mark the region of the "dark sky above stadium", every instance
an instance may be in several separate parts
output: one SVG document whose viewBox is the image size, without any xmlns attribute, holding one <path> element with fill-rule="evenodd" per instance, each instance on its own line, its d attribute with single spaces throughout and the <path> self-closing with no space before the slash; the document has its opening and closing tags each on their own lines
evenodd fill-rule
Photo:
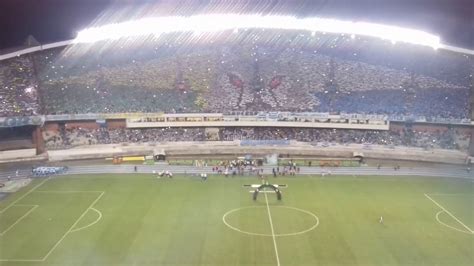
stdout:
<svg viewBox="0 0 474 266">
<path fill-rule="evenodd" d="M 419 29 L 440 35 L 443 43 L 451 44 L 474 49 L 474 0 L 338 0 L 236 0 L 232 1 L 200 0 L 165 0 L 161 1 L 143 0 L 0 0 L 0 49 L 16 47 L 23 44 L 28 35 L 33 35 L 40 43 L 45 43 L 70 39 L 76 36 L 77 31 L 86 28 L 98 19 L 102 22 L 112 19 L 119 21 L 126 20 L 133 16 L 174 14 L 186 15 L 209 12 L 240 12 L 272 14 L 286 14 L 300 16 L 316 16 L 341 19 L 365 21 Z"/>
</svg>

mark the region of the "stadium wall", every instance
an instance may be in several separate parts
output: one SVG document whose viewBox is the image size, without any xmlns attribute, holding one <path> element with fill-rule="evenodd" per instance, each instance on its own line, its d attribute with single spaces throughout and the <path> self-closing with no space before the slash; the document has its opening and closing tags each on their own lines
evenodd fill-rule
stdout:
<svg viewBox="0 0 474 266">
<path fill-rule="evenodd" d="M 14 150 L 19 149 L 29 149 L 33 148 L 34 145 L 31 140 L 27 139 L 22 139 L 20 140 L 1 140 L 0 143 L 0 151 Z"/>
<path fill-rule="evenodd" d="M 474 129 L 471 129 L 471 134 L 469 146 L 469 155 L 473 157 L 474 157 Z"/>
<path fill-rule="evenodd" d="M 0 164 L 5 163 L 10 164 L 8 163 L 27 162 L 34 162 L 43 161 L 47 160 L 47 155 L 48 154 L 44 153 L 40 155 L 36 155 L 37 151 L 34 147 L 30 149 L 12 150 L 4 151 L 0 151 Z"/>
<path fill-rule="evenodd" d="M 454 125 L 427 123 L 411 123 L 409 124 L 405 122 L 391 122 L 390 127 L 390 131 L 399 132 L 406 128 L 408 124 L 409 126 L 410 124 L 411 129 L 421 132 L 443 132 L 448 130 L 451 128 L 453 128 L 460 133 L 464 134 L 468 134 L 472 131 L 472 126 L 468 125 Z"/>
<path fill-rule="evenodd" d="M 473 126 L 467 125 L 454 125 L 423 123 L 411 123 L 411 128 L 416 131 L 437 132 L 441 131 L 441 132 L 449 130 L 451 128 L 455 128 L 458 132 L 467 134 L 471 132 Z M 391 122 L 388 128 L 384 126 L 384 128 L 380 129 L 371 125 L 367 128 L 349 128 L 349 129 L 372 130 L 388 130 L 396 132 L 404 131 L 408 123 L 402 122 Z M 83 121 L 77 122 L 74 121 L 70 122 L 66 122 L 65 125 L 66 129 L 79 128 L 96 129 L 100 127 L 96 121 Z M 106 122 L 107 128 L 113 129 L 128 128 L 125 119 L 107 119 Z M 59 122 L 46 122 L 43 127 L 43 131 L 59 131 Z M 281 122 L 275 122 L 265 123 L 259 122 L 260 127 L 282 127 Z M 295 124 L 287 125 L 285 126 L 291 127 L 312 128 L 306 123 L 302 123 L 301 125 L 295 126 Z M 176 127 L 191 127 L 189 123 L 184 122 L 179 125 L 173 125 Z M 195 127 L 206 127 L 204 122 L 196 122 L 198 123 L 193 123 Z M 248 126 L 242 126 L 238 124 L 231 124 L 231 127 L 250 127 Z M 333 123 L 331 126 L 321 127 L 322 128 L 336 128 Z M 212 128 L 221 128 L 218 126 L 212 126 Z M 347 129 L 346 127 L 341 129 Z"/>
<path fill-rule="evenodd" d="M 111 120 L 107 120 L 107 128 L 113 129 L 117 129 L 126 128 L 126 121 L 123 119 L 109 119 Z"/>
<path fill-rule="evenodd" d="M 474 76 L 471 81 L 470 96 L 470 100 L 471 116 L 471 124 L 474 124 Z"/>
<path fill-rule="evenodd" d="M 38 155 L 42 154 L 46 151 L 45 146 L 45 142 L 43 137 L 41 128 L 40 127 L 36 127 L 36 128 L 33 132 L 33 142 L 35 143 L 36 149 L 36 155 Z"/>
<path fill-rule="evenodd" d="M 324 128 L 347 129 L 374 130 L 389 130 L 389 122 L 385 120 L 385 123 L 359 123 L 317 122 L 273 121 L 237 121 L 233 121 L 194 121 L 172 122 L 133 122 L 127 121 L 126 126 L 129 128 L 156 128 L 179 127 L 280 127 L 303 128 Z"/>
<path fill-rule="evenodd" d="M 59 124 L 57 123 L 45 123 L 42 128 L 43 131 L 58 131 L 59 129 Z"/>
<path fill-rule="evenodd" d="M 99 125 L 94 121 L 83 121 L 81 122 L 68 122 L 64 124 L 66 130 L 67 129 L 85 128 L 88 129 L 98 129 L 99 127 Z"/>
<path fill-rule="evenodd" d="M 130 144 L 114 144 L 104 145 L 82 146 L 66 150 L 60 150 L 48 151 L 48 156 L 50 161 L 58 161 L 88 159 L 97 159 L 110 158 L 116 156 L 141 156 L 152 155 L 157 151 L 164 151 L 167 156 L 185 156 L 198 158 L 204 156 L 241 156 L 250 155 L 262 157 L 269 154 L 283 154 L 291 156 L 302 157 L 306 156 L 315 157 L 340 158 L 353 158 L 355 153 L 362 154 L 364 158 L 375 159 L 397 160 L 421 162 L 428 162 L 458 164 L 465 164 L 467 160 L 467 154 L 462 152 L 451 150 L 431 150 L 427 151 L 420 148 L 397 147 L 393 149 L 377 145 L 366 146 L 357 144 L 349 145 L 342 145 L 326 147 L 316 147 L 307 143 L 292 141 L 290 145 L 277 147 L 273 146 L 241 146 L 239 141 L 214 142 L 181 142 Z"/>
</svg>

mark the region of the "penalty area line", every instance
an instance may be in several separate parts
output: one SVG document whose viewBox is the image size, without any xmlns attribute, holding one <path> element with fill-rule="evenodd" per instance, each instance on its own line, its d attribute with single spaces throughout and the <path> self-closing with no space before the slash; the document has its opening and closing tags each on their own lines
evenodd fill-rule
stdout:
<svg viewBox="0 0 474 266">
<path fill-rule="evenodd" d="M 38 184 L 21 196 L 11 203 L 6 207 L 4 209 L 0 210 L 0 213 L 2 213 L 9 209 L 10 208 L 14 205 L 16 205 L 16 203 L 20 201 L 34 191 L 39 187 L 43 185 L 44 183 L 50 179 L 50 177 L 48 177 L 43 180 L 43 181 Z"/>
<path fill-rule="evenodd" d="M 446 213 L 449 215 L 456 221 L 472 234 L 474 234 L 474 231 L 467 226 L 460 220 L 445 208 L 442 205 L 435 201 L 435 200 L 425 193 L 424 195 L 435 204 L 440 208 Z M 438 214 L 439 216 L 439 213 Z"/>
<path fill-rule="evenodd" d="M 20 205 L 23 206 L 32 206 L 32 208 L 30 209 L 23 215 L 19 218 L 12 224 L 6 229 L 2 232 L 0 232 L 0 236 L 2 236 L 10 230 L 17 224 L 26 217 L 33 211 L 38 207 L 40 206 L 38 205 Z M 14 205 L 17 206 L 21 206 L 19 205 Z"/>
<path fill-rule="evenodd" d="M 93 207 L 101 198 L 105 193 L 105 191 L 57 191 L 35 190 L 50 179 L 50 177 L 48 177 L 39 184 L 34 187 L 19 198 L 17 199 L 0 212 L 1 213 L 5 211 L 13 206 L 35 206 L 30 210 L 18 220 L 14 223 L 17 223 L 37 208 L 40 205 L 19 204 L 15 204 L 25 197 L 31 193 L 94 193 L 101 193 L 88 207 L 74 223 L 69 229 L 56 243 L 42 259 L 0 259 L 0 262 L 44 262 L 55 249 L 56 249 L 69 233 L 78 231 L 86 228 L 91 226 L 99 221 L 102 217 L 102 213 Z M 98 213 L 99 214 L 99 218 L 91 224 L 81 228 L 74 229 L 82 218 L 83 218 L 90 209 Z M 2 234 L 6 234 L 5 230 Z M 8 227 L 7 230 L 11 230 Z"/>
<path fill-rule="evenodd" d="M 73 231 L 74 227 L 76 227 L 79 222 L 86 214 L 101 198 L 105 193 L 106 192 L 101 192 L 101 193 L 88 207 L 74 223 L 66 232 L 56 243 L 45 256 L 41 260 L 41 261 L 45 261 L 49 256 L 60 244 L 66 237 L 67 235 Z"/>
</svg>

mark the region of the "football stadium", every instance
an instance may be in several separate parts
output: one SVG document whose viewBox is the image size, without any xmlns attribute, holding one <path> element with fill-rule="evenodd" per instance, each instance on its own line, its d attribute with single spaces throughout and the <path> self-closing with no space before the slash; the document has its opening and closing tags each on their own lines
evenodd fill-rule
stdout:
<svg viewBox="0 0 474 266">
<path fill-rule="evenodd" d="M 143 5 L 125 4 L 97 8 L 101 13 L 81 27 L 72 29 L 73 38 L 29 36 L 20 44 L 0 49 L 0 266 L 55 265 L 220 265 L 417 265 L 474 266 L 474 118 L 474 42 L 458 46 L 433 30 L 340 17 L 327 17 L 323 6 L 305 1 L 304 9 L 317 6 L 321 13 L 297 13 L 288 5 L 268 7 L 266 1 L 223 1 L 219 4 L 212 1 L 139 1 Z M 46 4 L 44 9 L 66 10 Z M 11 5 L 12 17 L 20 13 Z M 23 28 L 11 25 L 10 31 Z"/>
</svg>

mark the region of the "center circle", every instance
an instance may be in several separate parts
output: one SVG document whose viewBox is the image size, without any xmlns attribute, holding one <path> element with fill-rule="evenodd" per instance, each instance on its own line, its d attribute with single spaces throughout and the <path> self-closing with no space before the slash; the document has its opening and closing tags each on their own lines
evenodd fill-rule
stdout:
<svg viewBox="0 0 474 266">
<path fill-rule="evenodd" d="M 265 209 L 265 214 L 267 207 L 265 206 L 248 206 L 234 209 L 229 211 L 223 215 L 222 219 L 224 224 L 231 229 L 238 232 L 249 235 L 262 236 L 272 237 L 274 236 L 276 237 L 291 236 L 303 234 L 315 229 L 319 224 L 319 218 L 315 214 L 305 210 L 293 207 L 287 206 L 272 206 L 271 209 L 280 208 L 292 210 L 309 217 L 313 221 L 311 226 L 308 226 L 304 229 L 295 232 L 275 234 L 274 235 L 270 234 L 263 233 L 257 232 L 252 232 L 248 230 L 243 230 L 237 227 L 232 225 L 229 221 L 229 217 L 233 214 L 240 211 L 252 209 Z M 273 223 L 278 225 L 279 220 L 273 220 Z M 266 217 L 268 221 L 268 213 Z"/>
</svg>

